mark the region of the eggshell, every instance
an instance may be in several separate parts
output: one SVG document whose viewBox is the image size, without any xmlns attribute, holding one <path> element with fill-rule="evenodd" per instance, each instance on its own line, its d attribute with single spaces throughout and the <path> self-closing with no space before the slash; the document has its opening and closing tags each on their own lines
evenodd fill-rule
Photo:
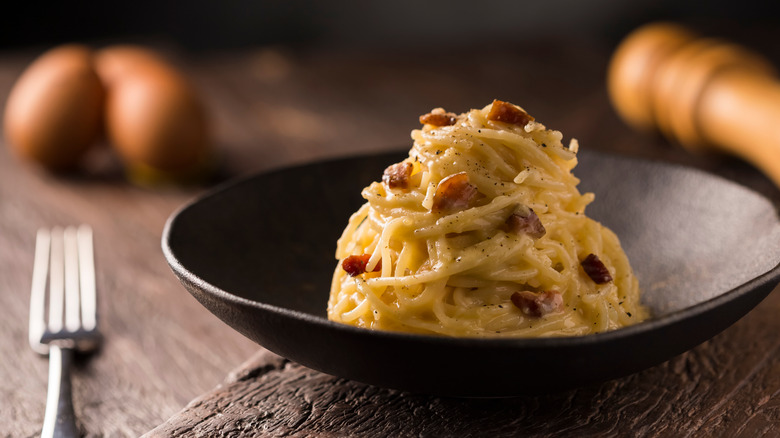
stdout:
<svg viewBox="0 0 780 438">
<path fill-rule="evenodd" d="M 95 143 L 101 133 L 102 107 L 104 100 L 104 88 L 93 67 L 90 49 L 80 45 L 65 45 L 49 50 L 38 58 L 22 73 L 9 95 L 4 113 L 4 131 L 8 146 L 20 157 L 39 163 L 52 170 L 61 170 L 74 167 L 90 146 Z"/>
<path fill-rule="evenodd" d="M 180 76 L 178 72 L 156 52 L 140 46 L 128 45 L 116 45 L 99 50 L 95 55 L 95 62 L 99 77 L 106 87 L 110 88 L 120 80 L 129 76 L 141 74 L 147 74 L 151 71 L 155 71 L 159 74 L 164 74 Z"/>
<path fill-rule="evenodd" d="M 121 157 L 130 167 L 143 168 L 148 175 L 149 169 L 173 173 L 187 173 L 204 167 L 210 159 L 210 142 L 205 111 L 194 89 L 182 75 L 151 50 L 132 46 L 119 46 L 104 49 L 98 52 L 95 59 L 97 70 L 107 89 L 105 120 L 107 135 L 111 143 Z"/>
</svg>

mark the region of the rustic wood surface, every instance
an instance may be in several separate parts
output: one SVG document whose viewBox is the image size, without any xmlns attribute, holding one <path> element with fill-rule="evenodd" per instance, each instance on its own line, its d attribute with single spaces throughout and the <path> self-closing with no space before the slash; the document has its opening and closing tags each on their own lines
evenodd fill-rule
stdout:
<svg viewBox="0 0 780 438">
<path fill-rule="evenodd" d="M 76 413 L 86 436 L 275 436 L 291 434 L 305 436 L 747 436 L 780 436 L 780 295 L 774 293 L 742 320 L 712 340 L 664 364 L 629 377 L 560 394 L 492 400 L 440 398 L 381 389 L 321 374 L 273 355 L 239 335 L 200 306 L 173 277 L 160 251 L 160 237 L 165 220 L 178 206 L 207 189 L 211 183 L 189 188 L 141 188 L 128 183 L 107 149 L 97 151 L 82 175 L 53 176 L 18 161 L 3 144 L 0 156 L 0 344 L 0 436 L 18 437 L 39 435 L 43 417 L 48 361 L 32 352 L 26 342 L 28 302 L 36 228 L 61 224 L 90 223 L 94 229 L 104 347 L 94 356 L 80 361 L 73 378 Z M 457 113 L 502 98 L 522 105 L 549 127 L 579 139 L 581 147 L 691 165 L 711 171 L 751 187 L 780 204 L 780 192 L 762 175 L 742 161 L 718 156 L 694 156 L 651 135 L 634 132 L 618 121 L 607 100 L 603 79 L 613 42 L 585 39 L 573 41 L 546 40 L 430 52 L 426 51 L 263 48 L 226 53 L 190 54 L 168 47 L 165 52 L 190 76 L 210 110 L 224 179 L 322 158 L 407 147 L 418 115 L 440 105 Z M 4 101 L 15 79 L 39 51 L 0 52 L 0 99 Z M 511 378 L 512 370 L 495 370 Z"/>
</svg>

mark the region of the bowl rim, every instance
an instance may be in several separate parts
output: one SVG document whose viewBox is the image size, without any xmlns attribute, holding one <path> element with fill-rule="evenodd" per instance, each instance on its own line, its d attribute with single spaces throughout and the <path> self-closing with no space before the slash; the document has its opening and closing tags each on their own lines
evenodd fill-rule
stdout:
<svg viewBox="0 0 780 438">
<path fill-rule="evenodd" d="M 773 288 L 780 282 L 780 261 L 771 269 L 741 284 L 704 301 L 656 317 L 652 315 L 646 320 L 630 326 L 593 334 L 573 336 L 537 337 L 455 337 L 365 329 L 335 322 L 321 316 L 244 298 L 213 285 L 186 268 L 180 261 L 171 245 L 171 235 L 176 223 L 186 211 L 205 200 L 217 196 L 230 189 L 266 175 L 288 171 L 297 168 L 343 161 L 365 159 L 372 157 L 402 155 L 402 150 L 388 150 L 372 153 L 342 156 L 293 164 L 250 174 L 228 180 L 187 201 L 172 213 L 166 221 L 161 235 L 161 247 L 165 258 L 175 275 L 219 300 L 242 306 L 252 307 L 330 330 L 340 331 L 355 336 L 377 336 L 396 341 L 424 343 L 449 344 L 454 347 L 473 348 L 493 348 L 558 349 L 610 343 L 672 326 L 685 320 L 693 319 L 716 309 L 724 304 L 769 285 Z M 749 191 L 775 207 L 765 196 L 748 187 L 709 172 L 680 164 L 595 151 L 589 151 L 586 155 L 615 157 L 623 160 L 660 165 L 706 175 Z M 773 289 L 769 289 L 759 301 L 763 300 Z"/>
</svg>

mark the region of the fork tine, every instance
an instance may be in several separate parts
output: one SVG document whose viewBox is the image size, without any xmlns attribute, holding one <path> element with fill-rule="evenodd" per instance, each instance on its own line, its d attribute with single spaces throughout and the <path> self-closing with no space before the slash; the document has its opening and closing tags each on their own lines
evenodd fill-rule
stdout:
<svg viewBox="0 0 780 438">
<path fill-rule="evenodd" d="M 64 265 L 63 248 L 64 244 L 63 231 L 61 227 L 54 227 L 51 232 L 50 262 L 49 277 L 49 323 L 48 327 L 50 331 L 55 332 L 62 330 L 63 324 L 64 292 Z"/>
<path fill-rule="evenodd" d="M 96 288 L 95 277 L 94 254 L 92 228 L 86 225 L 81 225 L 78 230 L 78 244 L 80 265 L 80 281 L 82 312 L 82 325 L 84 330 L 92 330 L 96 328 L 97 322 Z"/>
<path fill-rule="evenodd" d="M 29 338 L 29 342 L 32 349 L 40 354 L 46 354 L 48 351 L 48 346 L 40 342 L 45 328 L 45 316 L 46 282 L 48 274 L 48 267 L 51 237 L 49 231 L 45 229 L 40 229 L 37 233 L 30 301 Z"/>
<path fill-rule="evenodd" d="M 67 227 L 63 235 L 65 284 L 65 327 L 67 331 L 74 332 L 80 328 L 79 291 L 79 255 L 77 243 L 77 233 L 75 227 Z"/>
<path fill-rule="evenodd" d="M 94 263 L 91 228 L 82 225 L 78 230 L 74 227 L 39 230 L 36 240 L 36 248 L 31 297 L 29 342 L 34 351 L 49 355 L 49 381 L 42 433 L 43 437 L 64 437 L 79 436 L 73 408 L 70 372 L 75 353 L 86 353 L 98 347 L 101 335 L 96 330 L 96 309 Z M 49 288 L 48 327 L 46 321 L 46 294 L 47 276 Z M 86 324 L 81 323 L 80 312 Z"/>
</svg>

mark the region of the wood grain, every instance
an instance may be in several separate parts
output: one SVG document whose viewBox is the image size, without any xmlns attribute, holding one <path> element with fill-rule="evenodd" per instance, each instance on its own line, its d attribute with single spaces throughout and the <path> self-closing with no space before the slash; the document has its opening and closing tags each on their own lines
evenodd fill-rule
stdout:
<svg viewBox="0 0 780 438">
<path fill-rule="evenodd" d="M 0 436 L 18 437 L 39 435 L 45 398 L 47 359 L 36 356 L 26 345 L 27 314 L 35 231 L 39 226 L 91 223 L 95 236 L 101 323 L 106 343 L 95 356 L 80 361 L 74 380 L 76 413 L 86 436 L 185 436 L 297 436 L 491 436 L 777 436 L 780 413 L 779 296 L 775 294 L 730 329 L 705 344 L 665 364 L 627 378 L 562 394 L 497 400 L 446 399 L 380 389 L 315 372 L 265 352 L 215 318 L 190 297 L 168 269 L 159 247 L 164 220 L 180 205 L 210 187 L 213 181 L 199 187 L 147 189 L 128 184 L 107 149 L 96 151 L 83 174 L 65 177 L 49 175 L 14 158 L 3 144 L 0 153 L 0 343 Z M 610 46 L 585 39 L 576 42 L 548 40 L 492 47 L 460 47 L 456 50 L 367 53 L 347 50 L 262 48 L 230 53 L 188 54 L 172 50 L 167 53 L 192 79 L 208 105 L 216 134 L 222 179 L 328 157 L 395 149 L 410 145 L 409 131 L 417 125 L 417 116 L 439 106 L 459 112 L 500 98 L 521 104 L 546 125 L 579 139 L 581 147 L 691 165 L 712 171 L 749 186 L 780 203 L 780 194 L 768 179 L 743 162 L 725 156 L 696 156 L 623 126 L 610 108 L 603 83 Z M 15 79 L 37 52 L 0 53 L 0 97 L 4 101 Z M 495 370 L 503 378 L 520 378 L 508 370 Z"/>
<path fill-rule="evenodd" d="M 195 436 L 240 436 L 243 432 L 272 436 L 531 436 L 773 436 L 780 432 L 775 389 L 754 387 L 759 374 L 777 374 L 779 341 L 750 346 L 745 359 L 753 365 L 740 366 L 732 360 L 736 346 L 730 344 L 730 334 L 741 335 L 747 323 L 741 322 L 727 332 L 693 350 L 662 365 L 629 377 L 572 391 L 544 396 L 500 399 L 466 399 L 433 397 L 378 388 L 330 376 L 305 368 L 262 350 L 232 373 L 222 385 L 192 401 L 184 410 L 144 436 L 151 438 Z M 766 302 L 755 313 L 770 313 L 776 309 Z M 747 386 L 756 398 L 744 398 Z M 511 379 L 511 370 L 496 370 L 506 372 Z"/>
</svg>

